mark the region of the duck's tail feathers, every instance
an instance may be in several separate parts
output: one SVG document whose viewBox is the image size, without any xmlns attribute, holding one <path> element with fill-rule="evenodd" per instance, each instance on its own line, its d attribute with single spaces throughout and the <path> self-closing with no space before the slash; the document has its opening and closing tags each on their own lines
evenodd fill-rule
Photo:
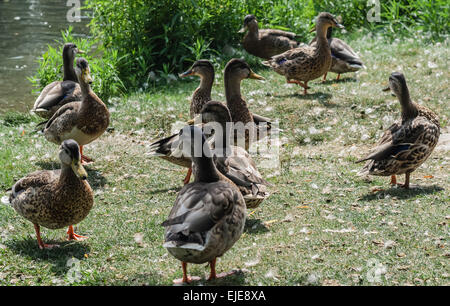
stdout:
<svg viewBox="0 0 450 306">
<path fill-rule="evenodd" d="M 170 155 L 172 144 L 178 134 L 175 134 L 168 137 L 159 140 L 155 142 L 150 145 L 150 150 L 147 154 L 147 155 L 152 156 L 165 156 Z"/>
</svg>

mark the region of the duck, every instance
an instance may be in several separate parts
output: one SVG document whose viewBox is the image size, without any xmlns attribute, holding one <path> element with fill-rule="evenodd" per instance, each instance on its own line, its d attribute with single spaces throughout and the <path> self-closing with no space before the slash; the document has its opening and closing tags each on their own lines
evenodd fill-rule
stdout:
<svg viewBox="0 0 450 306">
<path fill-rule="evenodd" d="M 211 93 L 214 80 L 215 74 L 214 68 L 211 62 L 207 60 L 196 60 L 193 64 L 188 70 L 178 75 L 182 78 L 190 76 L 198 76 L 200 79 L 200 83 L 194 92 L 191 99 L 190 110 L 190 118 L 192 119 L 195 115 L 199 114 L 204 104 L 211 100 Z"/>
<path fill-rule="evenodd" d="M 76 101 L 81 101 L 82 97 L 81 90 L 73 65 L 76 54 L 82 54 L 85 52 L 80 49 L 78 49 L 76 45 L 72 43 L 66 43 L 63 48 L 62 56 L 63 60 L 63 81 L 55 81 L 45 86 L 38 98 L 37 98 L 31 111 L 42 118 L 48 119 L 62 106 L 68 103 Z"/>
<path fill-rule="evenodd" d="M 9 197 L 9 203 L 15 210 L 20 215 L 34 224 L 38 245 L 40 249 L 49 249 L 60 246 L 56 244 L 47 244 L 43 242 L 40 233 L 41 226 L 51 229 L 60 229 L 68 226 L 68 240 L 83 240 L 88 238 L 74 233 L 73 225 L 78 223 L 85 219 L 93 207 L 94 201 L 93 193 L 92 189 L 87 181 L 87 173 L 80 162 L 81 156 L 77 142 L 73 139 L 63 140 L 60 146 L 59 157 L 61 164 L 61 169 L 55 170 L 40 170 L 31 173 L 17 181 L 12 187 Z"/>
<path fill-rule="evenodd" d="M 345 28 L 336 19 L 333 15 L 327 12 L 322 12 L 317 16 L 316 23 L 316 46 L 311 46 L 307 45 L 298 47 L 287 51 L 278 55 L 272 56 L 268 61 L 263 61 L 262 64 L 269 67 L 279 74 L 285 76 L 287 83 L 293 83 L 303 87 L 305 96 L 307 94 L 308 82 L 317 78 L 325 74 L 330 68 L 332 61 L 331 50 L 326 37 L 327 31 L 329 27 Z"/>
<path fill-rule="evenodd" d="M 187 263 L 198 264 L 209 263 L 210 267 L 209 281 L 226 275 L 216 273 L 216 259 L 224 254 L 236 243 L 243 233 L 246 217 L 246 208 L 244 199 L 238 188 L 229 180 L 218 171 L 214 163 L 209 147 L 206 143 L 206 137 L 198 126 L 186 126 L 179 132 L 179 140 L 184 144 L 181 149 L 182 154 L 192 157 L 195 180 L 182 188 L 177 195 L 176 199 L 167 219 L 161 224 L 165 229 L 164 246 L 168 252 L 182 263 L 183 276 L 181 280 L 175 280 L 174 282 L 190 283 L 191 279 L 187 274 Z"/>
<path fill-rule="evenodd" d="M 212 135 L 207 145 L 211 146 L 214 156 L 213 160 L 218 171 L 236 184 L 244 197 L 247 208 L 257 208 L 269 195 L 267 188 L 270 184 L 263 178 L 251 156 L 246 150 L 241 147 L 232 145 L 232 132 L 231 115 L 226 105 L 218 101 L 208 101 L 203 107 L 196 120 L 202 123 L 201 128 L 205 134 Z M 190 157 L 183 155 L 177 155 L 179 145 L 180 141 L 179 137 L 168 137 L 165 143 L 160 141 L 157 146 L 151 147 L 156 156 L 162 155 L 167 160 L 173 163 L 190 169 L 193 161 Z"/>
<path fill-rule="evenodd" d="M 261 58 L 267 60 L 274 56 L 299 46 L 299 42 L 295 40 L 297 34 L 276 29 L 259 29 L 257 20 L 255 16 L 250 14 L 250 15 L 245 16 L 243 29 L 239 30 L 239 33 L 247 32 L 243 38 L 242 45 L 247 52 L 253 55 Z"/>
<path fill-rule="evenodd" d="M 401 106 L 401 120 L 393 124 L 386 130 L 377 144 L 366 157 L 358 160 L 357 163 L 366 161 L 366 163 L 358 175 L 391 176 L 391 185 L 398 185 L 406 189 L 410 189 L 410 176 L 430 155 L 438 142 L 440 134 L 440 125 L 438 116 L 431 110 L 424 106 L 416 103 L 411 100 L 405 77 L 402 73 L 394 72 L 389 76 L 389 87 L 385 88 L 384 91 L 391 91 L 398 99 Z M 405 174 L 405 180 L 404 184 L 397 184 L 396 175 Z"/>
<path fill-rule="evenodd" d="M 190 118 L 192 119 L 187 122 L 191 125 L 194 124 L 193 118 L 200 113 L 201 109 L 207 102 L 211 101 L 211 93 L 215 75 L 214 67 L 210 61 L 203 59 L 204 60 L 199 60 L 194 63 L 191 68 L 184 72 L 178 75 L 182 78 L 189 76 L 200 76 L 200 82 L 199 86 L 194 92 L 191 99 L 190 110 Z M 269 118 L 253 113 L 252 114 L 253 120 L 256 125 L 266 125 L 269 133 L 272 125 L 271 121 Z"/>
<path fill-rule="evenodd" d="M 232 121 L 239 124 L 237 132 L 235 134 L 234 143 L 244 148 L 248 151 L 250 144 L 255 141 L 264 137 L 270 133 L 271 127 L 270 119 L 257 115 L 255 115 L 250 112 L 246 103 L 242 98 L 240 90 L 240 82 L 247 78 L 261 80 L 265 78 L 253 72 L 248 64 L 244 60 L 238 59 L 231 59 L 225 67 L 224 77 L 226 100 L 226 104 L 231 114 Z M 173 135 L 157 140 L 150 145 L 150 149 L 149 156 L 156 156 L 173 163 L 188 168 L 188 172 L 183 181 L 184 185 L 188 183 L 192 174 L 191 163 L 190 159 L 176 158 L 172 155 L 173 144 L 177 142 L 178 138 L 178 133 Z M 190 125 L 196 124 L 194 118 L 187 122 Z"/>
<path fill-rule="evenodd" d="M 49 142 L 59 144 L 66 139 L 74 139 L 80 146 L 82 162 L 87 163 L 94 161 L 83 154 L 83 146 L 90 143 L 102 135 L 106 130 L 110 121 L 110 114 L 106 105 L 91 89 L 92 79 L 90 75 L 90 69 L 87 60 L 81 57 L 76 60 L 76 70 L 82 94 L 82 98 L 81 102 L 73 102 L 66 104 L 57 110 L 53 116 L 47 121 L 40 123 L 40 125 L 45 125 L 42 130 L 45 137 Z"/>
<path fill-rule="evenodd" d="M 332 63 L 329 71 L 333 72 L 338 74 L 335 80 L 339 80 L 341 74 L 349 72 L 355 72 L 365 67 L 359 56 L 356 53 L 349 45 L 340 39 L 332 37 L 333 28 L 331 26 L 327 31 L 327 35 L 328 43 L 331 49 Z M 310 42 L 310 46 L 314 47 L 316 44 L 316 37 Z M 327 73 L 325 73 L 323 77 L 323 81 L 327 80 L 326 79 Z"/>
</svg>

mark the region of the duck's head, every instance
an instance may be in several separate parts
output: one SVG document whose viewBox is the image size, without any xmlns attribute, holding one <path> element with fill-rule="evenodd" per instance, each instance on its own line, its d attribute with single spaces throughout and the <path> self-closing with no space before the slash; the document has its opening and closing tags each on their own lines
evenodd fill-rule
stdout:
<svg viewBox="0 0 450 306">
<path fill-rule="evenodd" d="M 76 45 L 72 43 L 66 43 L 63 48 L 63 55 L 66 55 L 70 57 L 71 58 L 75 58 L 76 54 L 82 54 L 85 52 L 79 49 L 78 49 Z"/>
<path fill-rule="evenodd" d="M 183 73 L 179 74 L 179 77 L 185 77 L 189 76 L 194 75 L 198 76 L 202 78 L 206 77 L 210 77 L 214 76 L 214 68 L 211 62 L 207 60 L 197 60 L 191 67 L 191 68 Z"/>
<path fill-rule="evenodd" d="M 231 122 L 231 115 L 229 110 L 227 106 L 224 104 L 220 102 L 216 101 L 209 101 L 209 102 L 205 104 L 202 108 L 200 112 L 201 120 L 202 118 L 202 123 L 217 122 L 222 124 L 227 122 Z"/>
<path fill-rule="evenodd" d="M 244 23 L 243 27 L 237 32 L 242 33 L 246 31 L 246 30 L 250 28 L 250 29 L 256 27 L 257 29 L 258 24 L 255 16 L 251 14 L 248 14 L 244 19 Z"/>
<path fill-rule="evenodd" d="M 186 157 L 201 157 L 210 152 L 208 144 L 205 136 L 200 128 L 196 126 L 184 126 L 180 131 L 178 135 L 178 140 L 176 144 L 175 150 L 173 150 L 172 155 L 175 157 L 185 156 Z"/>
<path fill-rule="evenodd" d="M 250 79 L 265 80 L 265 78 L 253 72 L 249 65 L 243 60 L 241 59 L 234 58 L 229 61 L 225 67 L 225 72 L 224 74 L 228 76 L 232 76 L 234 78 L 241 80 L 249 78 Z"/>
<path fill-rule="evenodd" d="M 76 73 L 80 83 L 91 85 L 93 81 L 90 72 L 89 64 L 85 58 L 79 57 L 81 58 L 77 58 L 75 71 Z"/>
<path fill-rule="evenodd" d="M 70 139 L 62 142 L 60 149 L 59 157 L 63 165 L 71 167 L 76 176 L 83 180 L 87 179 L 87 172 L 81 164 L 81 156 L 78 144 L 75 140 Z"/>
<path fill-rule="evenodd" d="M 344 27 L 338 20 L 338 19 L 331 14 L 327 12 L 322 12 L 317 16 L 316 21 L 316 25 L 320 25 L 319 24 L 327 27 L 331 27 L 344 28 Z"/>
<path fill-rule="evenodd" d="M 389 80 L 389 85 L 388 87 L 383 89 L 383 91 L 387 91 L 391 90 L 394 95 L 398 97 L 400 97 L 409 90 L 407 88 L 406 80 L 403 74 L 398 72 L 394 72 L 390 75 Z"/>
</svg>

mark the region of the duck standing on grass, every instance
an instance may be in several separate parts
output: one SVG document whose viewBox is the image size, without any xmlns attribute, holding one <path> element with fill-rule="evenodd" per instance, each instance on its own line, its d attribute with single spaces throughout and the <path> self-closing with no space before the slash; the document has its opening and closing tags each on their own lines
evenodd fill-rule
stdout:
<svg viewBox="0 0 450 306">
<path fill-rule="evenodd" d="M 62 107 L 47 121 L 40 124 L 45 124 L 43 132 L 46 139 L 51 142 L 59 144 L 66 139 L 74 139 L 80 145 L 80 149 L 82 162 L 90 162 L 93 160 L 88 157 L 83 155 L 83 146 L 93 141 L 102 135 L 109 125 L 110 115 L 106 106 L 103 102 L 92 90 L 90 86 L 92 80 L 88 63 L 84 58 L 77 58 L 76 71 L 80 84 L 82 95 L 82 102 L 70 102 Z"/>
<path fill-rule="evenodd" d="M 327 12 L 323 12 L 318 15 L 316 22 L 316 44 L 314 47 L 310 46 L 303 46 L 292 49 L 278 55 L 272 57 L 268 60 L 261 63 L 270 67 L 276 72 L 286 77 L 287 83 L 292 83 L 297 84 L 304 88 L 304 93 L 306 96 L 308 87 L 307 83 L 325 74 L 330 68 L 332 62 L 331 51 L 327 39 L 327 31 L 329 27 L 333 27 L 344 28 L 339 23 L 334 16 Z"/>
<path fill-rule="evenodd" d="M 32 112 L 33 112 L 41 117 L 48 119 L 62 106 L 68 103 L 76 101 L 81 101 L 82 97 L 81 91 L 76 74 L 73 67 L 75 57 L 77 53 L 81 54 L 84 53 L 82 50 L 78 49 L 76 45 L 72 43 L 66 43 L 63 48 L 63 81 L 55 81 L 47 85 L 36 100 L 33 107 Z"/>
<path fill-rule="evenodd" d="M 201 129 L 195 126 L 186 126 L 179 132 L 179 149 L 183 154 L 191 157 L 193 161 L 193 171 L 195 178 L 194 182 L 186 185 L 179 191 L 174 205 L 167 220 L 162 223 L 165 228 L 165 240 L 164 247 L 176 258 L 182 262 L 183 275 L 182 282 L 187 283 L 191 280 L 187 274 L 187 263 L 201 264 L 209 262 L 211 270 L 209 280 L 225 275 L 217 275 L 215 270 L 216 258 L 221 256 L 234 245 L 243 233 L 246 216 L 245 202 L 239 190 L 233 183 L 218 172 L 214 164 L 211 152 Z"/>
<path fill-rule="evenodd" d="M 393 124 L 387 129 L 370 155 L 356 162 L 368 161 L 359 174 L 364 175 L 368 174 L 382 176 L 391 176 L 391 184 L 397 184 L 396 175 L 405 174 L 405 183 L 401 186 L 408 189 L 410 186 L 410 174 L 420 166 L 430 155 L 438 142 L 440 134 L 440 129 L 439 118 L 434 112 L 427 108 L 411 101 L 408 89 L 404 75 L 395 71 L 389 78 L 389 87 L 383 91 L 391 90 L 397 97 L 401 106 L 401 121 Z"/>
<path fill-rule="evenodd" d="M 295 40 L 297 34 L 276 29 L 258 29 L 258 23 L 254 15 L 247 15 L 244 19 L 244 27 L 238 33 L 242 33 L 248 30 L 242 42 L 244 49 L 249 53 L 263 59 L 269 59 L 273 56 L 294 48 L 298 47 L 299 42 Z"/>
<path fill-rule="evenodd" d="M 60 149 L 59 157 L 61 162 L 61 170 L 43 170 L 34 172 L 17 181 L 12 188 L 9 198 L 9 202 L 14 209 L 22 216 L 33 223 L 35 228 L 39 248 L 44 249 L 52 248 L 59 245 L 45 244 L 42 240 L 40 234 L 40 225 L 50 229 L 59 229 L 68 226 L 68 240 L 81 240 L 88 237 L 81 236 L 74 233 L 72 225 L 81 222 L 89 213 L 94 203 L 93 192 L 87 180 L 87 174 L 80 162 L 81 156 L 78 145 L 75 141 L 70 139 L 62 142 Z"/>
<path fill-rule="evenodd" d="M 355 72 L 365 67 L 361 60 L 355 52 L 350 46 L 340 39 L 332 37 L 332 26 L 327 31 L 327 36 L 328 42 L 330 46 L 332 59 L 332 63 L 329 70 L 330 71 L 338 74 L 336 80 L 339 80 L 342 73 Z M 311 41 L 310 46 L 314 47 L 316 44 L 316 37 Z M 323 77 L 323 81 L 327 80 L 326 79 L 327 73 L 325 73 Z"/>
</svg>

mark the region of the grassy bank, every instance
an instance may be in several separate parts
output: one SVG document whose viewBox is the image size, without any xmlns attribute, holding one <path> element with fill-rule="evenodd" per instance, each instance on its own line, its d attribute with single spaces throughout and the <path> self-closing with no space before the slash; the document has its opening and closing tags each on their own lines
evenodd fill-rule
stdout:
<svg viewBox="0 0 450 306">
<path fill-rule="evenodd" d="M 240 270 L 236 275 L 207 284 L 254 285 L 367 285 L 374 284 L 397 285 L 448 285 L 448 234 L 450 187 L 448 142 L 450 110 L 448 106 L 448 45 L 442 44 L 427 46 L 412 40 L 389 44 L 374 40 L 354 40 L 351 44 L 361 55 L 368 69 L 355 74 L 343 75 L 341 81 L 334 81 L 335 74 L 330 73 L 326 83 L 312 82 L 309 96 L 301 96 L 301 88 L 285 83 L 285 79 L 269 70 L 256 71 L 266 77 L 266 82 L 246 80 L 242 83 L 242 91 L 253 112 L 280 120 L 281 135 L 280 168 L 260 170 L 273 185 L 270 189 L 272 195 L 249 216 L 244 234 L 231 250 L 218 260 L 218 271 Z M 189 99 L 198 82 L 186 80 L 169 84 L 164 90 L 152 93 L 138 93 L 124 99 L 112 99 L 110 106 L 113 130 L 85 148 L 85 153 L 95 159 L 95 163 L 87 166 L 90 184 L 95 190 L 95 205 L 89 216 L 75 228 L 76 232 L 91 237 L 84 242 L 65 242 L 65 230 L 43 230 L 43 240 L 62 244 L 60 249 L 42 251 L 38 249 L 32 225 L 9 207 L 0 204 L 0 284 L 31 285 L 71 284 L 69 259 L 78 258 L 80 273 L 73 283 L 85 285 L 172 285 L 172 279 L 181 277 L 181 265 L 163 249 L 163 228 L 159 225 L 167 216 L 181 186 L 185 170 L 146 155 L 148 145 L 157 137 L 168 134 L 173 121 L 188 119 Z M 378 177 L 362 178 L 355 175 L 362 165 L 353 162 L 365 153 L 381 134 L 400 114 L 397 99 L 381 91 L 392 71 L 401 71 L 405 73 L 413 100 L 429 107 L 440 115 L 443 136 L 447 137 L 447 146 L 440 145 L 425 164 L 412 174 L 412 183 L 420 186 L 407 191 L 389 187 L 387 178 Z M 58 168 L 57 146 L 46 142 L 41 135 L 31 132 L 39 120 L 29 115 L 9 113 L 2 116 L 0 122 L 0 188 L 5 191 L 20 177 L 34 170 Z M 224 101 L 222 73 L 218 72 L 212 95 L 214 99 Z M 203 277 L 209 271 L 204 265 L 188 265 L 189 274 Z M 374 187 L 382 187 L 384 191 L 373 192 Z"/>
</svg>

